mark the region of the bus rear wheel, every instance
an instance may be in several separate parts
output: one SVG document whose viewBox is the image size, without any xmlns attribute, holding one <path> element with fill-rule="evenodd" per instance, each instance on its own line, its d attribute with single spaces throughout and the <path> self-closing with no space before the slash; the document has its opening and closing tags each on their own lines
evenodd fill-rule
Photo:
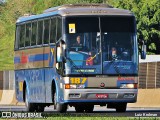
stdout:
<svg viewBox="0 0 160 120">
<path fill-rule="evenodd" d="M 120 103 L 116 105 L 116 112 L 126 112 L 127 103 Z"/>
<path fill-rule="evenodd" d="M 28 100 L 27 88 L 25 91 L 25 99 L 26 111 L 31 112 L 35 112 L 36 110 L 36 105 L 34 103 L 30 103 Z"/>
<path fill-rule="evenodd" d="M 44 108 L 46 108 L 42 105 L 37 105 L 36 111 L 39 112 L 44 112 Z"/>
<path fill-rule="evenodd" d="M 54 96 L 54 107 L 58 112 L 63 113 L 67 111 L 67 104 L 63 103 L 57 103 L 56 98 L 57 96 L 55 91 Z"/>
</svg>

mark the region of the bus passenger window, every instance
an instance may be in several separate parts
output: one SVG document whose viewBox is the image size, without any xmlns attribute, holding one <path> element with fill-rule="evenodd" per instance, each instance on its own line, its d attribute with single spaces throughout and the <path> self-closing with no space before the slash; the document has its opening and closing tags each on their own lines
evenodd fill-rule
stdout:
<svg viewBox="0 0 160 120">
<path fill-rule="evenodd" d="M 43 30 L 43 21 L 38 21 L 38 36 L 37 45 L 41 45 L 42 44 L 42 40 Z"/>
<path fill-rule="evenodd" d="M 49 43 L 49 32 L 50 20 L 48 19 L 49 20 L 45 20 L 44 23 L 44 40 L 43 38 L 44 42 L 42 43 L 47 44 Z"/>
<path fill-rule="evenodd" d="M 51 24 L 50 37 L 50 43 L 55 43 L 56 39 L 56 17 L 55 17 L 51 19 Z"/>
<path fill-rule="evenodd" d="M 32 33 L 31 42 L 31 46 L 32 46 L 36 45 L 37 31 L 37 22 L 33 22 L 32 25 Z"/>
<path fill-rule="evenodd" d="M 24 47 L 24 43 L 25 35 L 25 24 L 23 25 L 21 25 L 20 30 L 20 38 L 19 47 Z"/>
<path fill-rule="evenodd" d="M 21 26 L 16 26 L 16 33 L 15 46 L 14 44 L 15 49 L 18 49 L 19 48 L 18 44 L 19 45 L 20 38 L 20 34 Z"/>
<path fill-rule="evenodd" d="M 25 42 L 25 46 L 30 46 L 31 33 L 31 23 L 27 23 L 29 24 L 26 24 L 26 35 Z"/>
<path fill-rule="evenodd" d="M 57 19 L 57 40 L 61 39 L 59 38 L 62 37 L 62 20 L 59 16 Z"/>
</svg>

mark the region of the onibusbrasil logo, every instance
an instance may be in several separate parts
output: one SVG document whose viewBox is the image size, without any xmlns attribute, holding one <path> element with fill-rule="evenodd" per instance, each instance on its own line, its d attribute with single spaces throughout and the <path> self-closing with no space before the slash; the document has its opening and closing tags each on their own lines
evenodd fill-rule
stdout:
<svg viewBox="0 0 160 120">
<path fill-rule="evenodd" d="M 1 114 L 1 118 L 46 118 L 41 114 L 43 113 L 39 113 L 33 112 L 34 113 L 28 112 L 30 113 L 24 112 L 1 112 L 0 116 Z"/>
</svg>

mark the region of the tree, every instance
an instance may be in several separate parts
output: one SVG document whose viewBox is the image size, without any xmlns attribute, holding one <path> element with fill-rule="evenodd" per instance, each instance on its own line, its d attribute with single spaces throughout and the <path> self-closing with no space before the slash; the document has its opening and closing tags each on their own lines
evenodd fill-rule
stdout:
<svg viewBox="0 0 160 120">
<path fill-rule="evenodd" d="M 138 39 L 145 40 L 145 41 L 147 44 L 147 48 L 148 54 L 160 54 L 160 7 L 159 0 L 113 0 L 115 1 L 108 0 L 108 3 L 114 5 L 112 6 L 124 9 L 127 9 L 131 11 L 135 14 L 137 21 L 137 25 Z"/>
</svg>

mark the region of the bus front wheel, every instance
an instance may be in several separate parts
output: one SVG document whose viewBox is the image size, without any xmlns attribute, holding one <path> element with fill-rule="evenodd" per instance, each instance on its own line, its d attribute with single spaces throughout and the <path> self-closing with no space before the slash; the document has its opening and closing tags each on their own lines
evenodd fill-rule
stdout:
<svg viewBox="0 0 160 120">
<path fill-rule="evenodd" d="M 94 105 L 86 105 L 85 110 L 86 113 L 92 113 L 94 109 Z"/>
<path fill-rule="evenodd" d="M 63 103 L 57 103 L 56 98 L 57 96 L 55 91 L 54 96 L 54 107 L 58 112 L 63 113 L 67 111 L 67 104 Z"/>
<path fill-rule="evenodd" d="M 79 113 L 85 112 L 84 111 L 84 107 L 79 105 L 76 105 L 75 108 L 76 112 Z"/>
<path fill-rule="evenodd" d="M 127 103 L 120 103 L 116 105 L 116 112 L 126 112 Z"/>
</svg>

